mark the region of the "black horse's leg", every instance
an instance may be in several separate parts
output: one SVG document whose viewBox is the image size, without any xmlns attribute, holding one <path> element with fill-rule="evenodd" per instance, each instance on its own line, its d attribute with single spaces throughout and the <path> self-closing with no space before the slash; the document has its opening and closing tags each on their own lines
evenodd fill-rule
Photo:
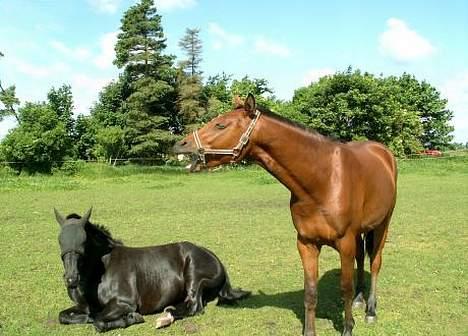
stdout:
<svg viewBox="0 0 468 336">
<path fill-rule="evenodd" d="M 134 324 L 140 323 L 144 322 L 143 316 L 136 312 L 136 307 L 128 303 L 118 299 L 119 298 L 114 298 L 107 304 L 101 312 L 97 314 L 93 323 L 95 327 L 98 332 L 102 332 L 117 328 L 124 328 Z"/>
<path fill-rule="evenodd" d="M 205 276 L 201 274 L 197 274 L 196 270 L 196 266 L 194 260 L 190 259 L 189 260 L 184 271 L 184 275 L 186 290 L 186 297 L 184 301 L 186 305 L 187 309 L 187 315 L 191 316 L 195 315 L 204 311 L 204 307 L 202 297 L 204 284 L 210 280 L 203 277 Z"/>
<path fill-rule="evenodd" d="M 64 310 L 59 313 L 59 322 L 62 324 L 79 324 L 92 323 L 93 319 L 89 315 L 89 310 L 87 306 L 77 305 Z"/>
<path fill-rule="evenodd" d="M 353 301 L 353 308 L 361 308 L 365 307 L 364 292 L 364 260 L 365 258 L 364 241 L 362 238 L 361 234 L 358 234 L 356 238 L 356 253 L 357 275 L 357 281 L 354 300 Z"/>
</svg>

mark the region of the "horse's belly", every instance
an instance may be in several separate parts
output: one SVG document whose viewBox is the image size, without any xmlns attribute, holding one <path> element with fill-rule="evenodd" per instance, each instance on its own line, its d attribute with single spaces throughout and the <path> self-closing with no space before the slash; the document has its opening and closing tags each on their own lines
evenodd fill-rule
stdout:
<svg viewBox="0 0 468 336">
<path fill-rule="evenodd" d="M 164 279 L 156 286 L 144 286 L 146 287 L 139 290 L 140 303 L 138 309 L 143 314 L 148 314 L 161 311 L 168 306 L 177 304 L 185 299 L 185 292 L 184 283 L 175 280 L 173 281 L 168 281 L 168 279 Z"/>
</svg>

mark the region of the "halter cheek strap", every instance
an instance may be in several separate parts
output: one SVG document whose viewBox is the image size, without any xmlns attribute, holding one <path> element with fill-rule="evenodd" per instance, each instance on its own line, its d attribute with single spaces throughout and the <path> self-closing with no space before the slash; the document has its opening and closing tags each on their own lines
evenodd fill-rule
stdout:
<svg viewBox="0 0 468 336">
<path fill-rule="evenodd" d="M 256 110 L 255 115 L 248 127 L 245 131 L 241 136 L 238 143 L 234 148 L 230 149 L 222 149 L 204 148 L 202 144 L 197 130 L 193 131 L 193 135 L 197 149 L 197 154 L 199 159 L 205 167 L 206 161 L 205 154 L 218 155 L 232 155 L 231 163 L 235 162 L 244 147 L 248 142 L 258 120 L 261 114 L 260 110 Z"/>
</svg>

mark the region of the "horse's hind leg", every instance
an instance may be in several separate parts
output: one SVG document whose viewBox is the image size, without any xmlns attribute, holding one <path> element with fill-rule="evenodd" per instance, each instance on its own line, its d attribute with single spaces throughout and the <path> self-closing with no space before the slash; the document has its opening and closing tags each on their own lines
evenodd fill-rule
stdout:
<svg viewBox="0 0 468 336">
<path fill-rule="evenodd" d="M 364 293 L 363 295 L 364 289 L 364 261 L 365 257 L 364 242 L 360 233 L 356 237 L 356 255 L 355 260 L 356 258 L 357 272 L 357 279 L 355 292 L 355 296 L 353 302 L 353 308 L 360 308 L 365 306 Z"/>
<path fill-rule="evenodd" d="M 89 311 L 87 307 L 82 307 L 77 305 L 69 308 L 60 312 L 59 315 L 59 322 L 62 324 L 82 324 L 89 323 L 93 322 L 93 320 L 89 315 Z"/>
<path fill-rule="evenodd" d="M 131 325 L 144 322 L 143 316 L 136 312 L 136 307 L 121 300 L 114 298 L 107 304 L 101 312 L 97 315 L 93 324 L 98 332 L 102 332 L 117 328 L 125 328 Z"/>
<path fill-rule="evenodd" d="M 372 251 L 369 251 L 370 262 L 371 278 L 371 284 L 368 301 L 367 300 L 366 315 L 365 319 L 367 323 L 371 323 L 375 322 L 377 318 L 376 311 L 376 303 L 377 305 L 376 294 L 377 279 L 381 267 L 382 259 L 382 252 L 385 242 L 388 231 L 388 226 L 390 218 L 389 216 L 379 227 L 375 228 L 371 234 L 373 234 L 372 240 L 373 242 Z"/>
</svg>

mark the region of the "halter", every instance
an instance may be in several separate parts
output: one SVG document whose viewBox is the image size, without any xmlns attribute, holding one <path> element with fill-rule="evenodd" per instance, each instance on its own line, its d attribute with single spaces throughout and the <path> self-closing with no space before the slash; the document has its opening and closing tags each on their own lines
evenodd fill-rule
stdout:
<svg viewBox="0 0 468 336">
<path fill-rule="evenodd" d="M 230 149 L 218 149 L 204 148 L 202 144 L 197 130 L 193 131 L 193 135 L 197 149 L 198 160 L 202 162 L 203 166 L 206 166 L 206 161 L 205 154 L 220 155 L 232 155 L 231 163 L 234 163 L 240 154 L 245 145 L 247 144 L 258 120 L 261 114 L 260 110 L 255 110 L 255 117 L 251 121 L 248 127 L 245 131 L 241 136 L 238 143 L 234 148 Z"/>
</svg>

